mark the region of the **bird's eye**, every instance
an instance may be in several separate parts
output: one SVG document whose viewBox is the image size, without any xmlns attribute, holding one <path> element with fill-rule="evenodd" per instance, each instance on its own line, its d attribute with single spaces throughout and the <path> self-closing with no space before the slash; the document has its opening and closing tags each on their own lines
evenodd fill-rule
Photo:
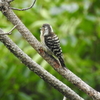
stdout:
<svg viewBox="0 0 100 100">
<path fill-rule="evenodd" d="M 42 27 L 45 28 L 44 24 Z"/>
</svg>

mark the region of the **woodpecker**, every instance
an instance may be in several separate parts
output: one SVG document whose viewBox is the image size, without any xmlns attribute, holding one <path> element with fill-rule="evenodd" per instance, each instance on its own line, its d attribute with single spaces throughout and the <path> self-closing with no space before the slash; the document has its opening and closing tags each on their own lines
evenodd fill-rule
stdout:
<svg viewBox="0 0 100 100">
<path fill-rule="evenodd" d="M 40 36 L 41 42 L 44 48 L 44 49 L 48 54 L 53 55 L 58 59 L 62 67 L 65 67 L 64 58 L 63 60 L 62 54 L 62 50 L 60 46 L 60 42 L 58 37 L 53 31 L 53 27 L 52 29 L 51 25 L 47 24 L 43 24 L 41 28 L 40 29 L 40 34 L 41 32 Z"/>
</svg>

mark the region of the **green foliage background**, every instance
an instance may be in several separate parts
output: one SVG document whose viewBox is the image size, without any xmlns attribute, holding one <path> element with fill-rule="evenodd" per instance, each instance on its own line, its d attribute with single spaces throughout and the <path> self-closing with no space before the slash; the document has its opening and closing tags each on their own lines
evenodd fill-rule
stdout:
<svg viewBox="0 0 100 100">
<path fill-rule="evenodd" d="M 55 33 L 59 36 L 61 42 L 61 46 L 63 50 L 64 57 L 66 64 L 69 69 L 83 80 L 92 87 L 97 90 L 100 91 L 100 41 L 100 0 L 37 0 L 35 6 L 31 9 L 27 11 L 14 11 L 26 26 L 33 34 L 39 41 L 39 36 L 40 34 L 39 29 L 43 23 L 47 23 L 51 24 L 53 28 Z M 48 100 L 62 100 L 63 96 L 63 95 L 53 88 L 32 72 L 25 66 L 12 54 L 8 51 L 4 45 L 0 42 L 0 100 L 42 100 Z M 36 52 L 23 38 L 17 30 L 14 30 L 12 34 L 12 35 L 9 36 L 18 46 L 34 60 L 60 80 L 62 81 L 70 87 L 81 96 L 86 100 L 91 100 L 88 96 L 62 77 L 39 56 Z M 12 5 L 10 6 L 17 8 L 25 8 L 29 6 L 30 6 L 33 1 L 34 0 L 16 0 L 10 4 Z M 0 12 L 0 28 L 1 28 L 6 32 L 10 30 L 13 26 Z"/>
</svg>

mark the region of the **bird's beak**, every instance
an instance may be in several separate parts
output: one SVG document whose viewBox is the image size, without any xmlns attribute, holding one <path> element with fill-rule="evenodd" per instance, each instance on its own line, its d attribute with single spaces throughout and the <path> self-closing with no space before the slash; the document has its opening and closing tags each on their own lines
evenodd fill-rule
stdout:
<svg viewBox="0 0 100 100">
<path fill-rule="evenodd" d="M 43 27 L 41 27 L 40 30 L 43 30 Z"/>
</svg>

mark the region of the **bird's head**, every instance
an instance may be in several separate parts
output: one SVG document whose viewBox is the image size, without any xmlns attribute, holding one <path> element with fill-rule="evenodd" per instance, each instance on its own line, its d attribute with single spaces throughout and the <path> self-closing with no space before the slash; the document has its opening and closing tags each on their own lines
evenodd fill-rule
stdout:
<svg viewBox="0 0 100 100">
<path fill-rule="evenodd" d="M 53 31 L 52 27 L 48 24 L 43 24 L 41 28 L 40 29 L 42 30 L 40 30 L 43 35 L 45 36 L 51 34 Z"/>
</svg>

